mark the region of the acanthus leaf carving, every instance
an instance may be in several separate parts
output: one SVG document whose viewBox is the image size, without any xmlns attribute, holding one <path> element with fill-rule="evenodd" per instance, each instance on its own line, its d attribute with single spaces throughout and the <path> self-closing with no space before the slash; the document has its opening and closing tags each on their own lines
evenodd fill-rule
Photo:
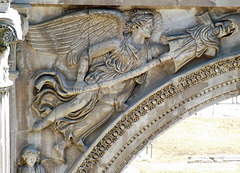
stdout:
<svg viewBox="0 0 240 173">
<path fill-rule="evenodd" d="M 0 87 L 5 87 L 7 88 L 12 85 L 12 83 L 9 79 L 9 71 L 8 58 L 10 51 L 10 45 L 19 40 L 21 40 L 20 20 L 20 18 L 18 14 L 15 10 L 11 9 L 8 9 L 6 12 L 2 13 L 0 13 Z"/>
</svg>

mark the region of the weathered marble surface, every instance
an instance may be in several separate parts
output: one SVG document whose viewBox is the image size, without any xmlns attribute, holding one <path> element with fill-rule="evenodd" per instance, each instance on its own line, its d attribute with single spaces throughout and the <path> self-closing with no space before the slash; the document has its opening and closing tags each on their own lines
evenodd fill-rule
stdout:
<svg viewBox="0 0 240 173">
<path fill-rule="evenodd" d="M 64 148 L 65 158 L 60 160 L 59 153 L 54 149 L 56 144 L 61 143 L 63 135 L 55 130 L 54 123 L 39 131 L 33 130 L 34 124 L 43 117 L 39 117 L 32 108 L 32 104 L 36 98 L 34 78 L 39 71 L 49 70 L 56 71 L 73 83 L 77 81 L 77 66 L 67 66 L 65 54 L 42 54 L 37 52 L 31 44 L 27 42 L 28 22 L 31 34 L 31 25 L 59 18 L 67 13 L 86 9 L 85 5 L 97 5 L 101 9 L 109 8 L 121 11 L 129 10 L 136 6 L 153 9 L 161 14 L 162 20 L 150 38 L 150 43 L 169 45 L 163 37 L 173 35 L 178 38 L 189 29 L 194 27 L 202 22 L 206 26 L 210 24 L 199 20 L 196 16 L 208 11 L 215 24 L 221 18 L 228 14 L 240 12 L 237 7 L 228 8 L 232 6 L 240 6 L 238 1 L 177 1 L 113 1 L 54 1 L 34 0 L 30 1 L 20 0 L 12 0 L 12 6 L 16 8 L 22 16 L 22 26 L 27 39 L 16 46 L 15 54 L 17 58 L 16 67 L 19 73 L 12 92 L 11 115 L 11 172 L 17 172 L 17 157 L 21 155 L 22 149 L 29 145 L 34 145 L 40 150 L 42 155 L 49 159 L 43 165 L 48 172 L 111 172 L 120 172 L 124 167 L 147 143 L 182 119 L 203 108 L 216 102 L 239 94 L 239 49 L 240 33 L 236 30 L 233 36 L 229 35 L 234 31 L 229 30 L 229 34 L 219 36 L 215 34 L 219 50 L 218 54 L 213 54 L 212 59 L 203 54 L 197 58 L 193 57 L 192 61 L 176 68 L 177 65 L 167 58 L 165 63 L 160 63 L 153 68 L 149 69 L 144 83 L 135 87 L 133 91 L 125 103 L 129 106 L 126 110 L 113 113 L 109 119 L 100 127 L 85 138 L 84 143 L 87 150 L 81 150 L 74 144 Z M 47 36 L 43 34 L 39 39 L 43 39 Z M 210 8 L 202 8 L 203 5 Z M 182 8 L 174 8 L 179 5 Z M 29 5 L 20 3 L 31 3 Z M 213 8 L 216 6 L 224 8 Z M 198 40 L 197 36 L 193 38 Z"/>
<path fill-rule="evenodd" d="M 199 1 L 195 0 L 160 0 L 162 1 L 151 0 L 147 1 L 143 0 L 130 0 L 132 1 L 126 0 L 113 0 L 115 1 L 109 0 L 85 0 L 81 1 L 75 0 L 12 0 L 12 3 L 16 3 L 45 4 L 69 5 L 103 5 L 112 6 L 116 5 L 129 6 L 148 6 L 152 7 L 171 6 L 181 6 L 190 7 L 194 6 L 199 7 L 236 7 L 240 5 L 240 2 L 237 0 L 203 0 Z"/>
</svg>

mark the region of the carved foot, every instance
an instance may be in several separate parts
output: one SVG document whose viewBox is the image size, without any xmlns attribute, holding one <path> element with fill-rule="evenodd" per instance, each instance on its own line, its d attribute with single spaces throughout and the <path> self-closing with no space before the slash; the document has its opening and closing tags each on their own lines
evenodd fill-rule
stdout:
<svg viewBox="0 0 240 173">
<path fill-rule="evenodd" d="M 117 111 L 122 111 L 128 108 L 128 105 L 124 103 L 122 104 L 121 104 L 117 106 L 116 107 Z"/>
<path fill-rule="evenodd" d="M 33 126 L 32 130 L 35 131 L 40 131 L 44 129 L 53 123 L 53 121 L 49 120 L 45 118 L 45 119 L 40 120 L 42 121 L 36 121 Z"/>
<path fill-rule="evenodd" d="M 86 147 L 82 139 L 80 138 L 78 142 L 76 144 L 79 149 L 81 152 L 85 152 L 86 151 Z"/>
<path fill-rule="evenodd" d="M 64 152 L 65 148 L 69 145 L 67 144 L 68 142 L 64 140 L 60 142 L 56 145 L 55 144 L 55 149 L 57 152 L 59 156 L 59 160 L 64 163 L 65 163 Z"/>
</svg>

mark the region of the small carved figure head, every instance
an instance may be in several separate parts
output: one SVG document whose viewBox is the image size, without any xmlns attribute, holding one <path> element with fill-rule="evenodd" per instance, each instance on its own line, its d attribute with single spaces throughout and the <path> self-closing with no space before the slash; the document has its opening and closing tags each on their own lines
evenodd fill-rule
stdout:
<svg viewBox="0 0 240 173">
<path fill-rule="evenodd" d="M 153 29 L 153 24 L 154 12 L 150 10 L 132 10 L 130 13 L 129 19 L 126 24 L 126 32 L 124 33 L 130 33 L 135 29 L 141 27 L 141 28 L 146 35 L 146 37 L 150 37 L 151 34 Z"/>
<path fill-rule="evenodd" d="M 39 162 L 40 156 L 40 150 L 39 152 L 36 148 L 29 146 L 25 148 L 22 153 L 22 156 L 21 156 L 25 164 L 26 164 L 31 167 L 35 165 L 35 163 Z"/>
</svg>

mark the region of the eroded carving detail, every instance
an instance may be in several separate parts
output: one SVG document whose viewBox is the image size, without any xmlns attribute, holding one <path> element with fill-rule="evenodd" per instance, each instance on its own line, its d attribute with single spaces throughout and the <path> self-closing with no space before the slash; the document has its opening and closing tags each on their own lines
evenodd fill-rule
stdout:
<svg viewBox="0 0 240 173">
<path fill-rule="evenodd" d="M 72 142 L 78 146 L 80 150 L 84 151 L 85 147 L 83 140 L 93 131 L 107 120 L 114 111 L 123 111 L 127 106 L 124 102 L 128 99 L 136 84 L 142 84 L 146 76 L 145 71 L 138 73 L 132 71 L 137 68 L 146 65 L 152 58 L 150 46 L 148 39 L 153 31 L 153 26 L 154 12 L 149 10 L 137 10 L 129 12 L 129 18 L 125 27 L 123 24 L 123 18 L 119 12 L 114 11 L 92 10 L 88 15 L 84 13 L 76 13 L 74 17 L 85 25 L 85 27 L 77 25 L 76 28 L 81 30 L 83 27 L 85 32 L 91 32 L 92 36 L 86 35 L 86 33 L 77 33 L 80 38 L 71 40 L 77 45 L 65 50 L 63 47 L 53 47 L 42 49 L 43 45 L 36 43 L 34 39 L 36 35 L 31 35 L 31 29 L 28 37 L 28 41 L 39 53 L 51 53 L 52 50 L 58 51 L 59 54 L 67 53 L 67 65 L 79 64 L 77 79 L 75 83 L 67 83 L 59 73 L 55 72 L 42 72 L 35 77 L 35 87 L 38 93 L 33 104 L 34 110 L 39 114 L 42 119 L 34 124 L 33 129 L 36 131 L 40 131 L 56 121 L 56 128 L 66 137 L 56 145 L 56 149 L 59 153 L 62 160 L 64 160 L 64 151 Z M 41 29 L 47 29 L 58 34 L 60 32 L 52 29 L 52 24 L 55 28 L 60 25 L 58 19 L 50 23 L 42 24 L 32 28 L 33 33 L 39 32 L 41 34 Z M 167 50 L 167 46 L 158 45 L 154 45 L 154 49 L 157 56 Z M 65 18 L 71 18 L 72 16 L 65 16 Z M 87 44 L 90 39 L 90 46 Z M 99 31 L 99 27 L 104 29 Z M 82 36 L 87 37 L 82 40 Z M 124 74 L 131 75 L 126 77 Z M 64 46 L 68 46 L 64 43 L 62 43 Z M 48 98 L 49 102 L 44 98 Z M 62 44 L 58 43 L 57 46 Z M 55 33 L 49 33 L 50 35 Z"/>
</svg>

